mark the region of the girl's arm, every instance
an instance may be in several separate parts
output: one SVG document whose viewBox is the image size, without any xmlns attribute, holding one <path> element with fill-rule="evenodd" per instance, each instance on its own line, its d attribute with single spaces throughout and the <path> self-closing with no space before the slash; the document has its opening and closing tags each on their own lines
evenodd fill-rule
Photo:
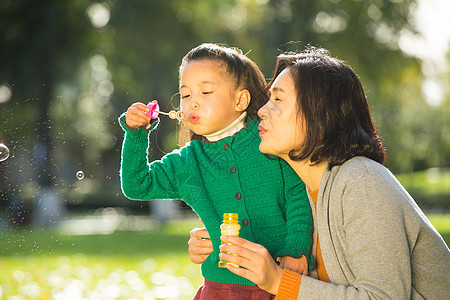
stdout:
<svg viewBox="0 0 450 300">
<path fill-rule="evenodd" d="M 136 200 L 171 199 L 180 199 L 179 188 L 179 182 L 183 172 L 183 160 L 177 151 L 167 155 L 161 160 L 150 163 L 148 160 L 149 132 L 153 131 L 159 123 L 159 119 L 152 120 L 150 131 L 147 131 L 141 128 L 137 129 L 129 128 L 126 124 L 125 116 L 121 116 L 119 122 L 125 133 L 122 150 L 120 175 L 122 190 L 125 196 L 131 199 Z"/>
<path fill-rule="evenodd" d="M 313 222 L 310 204 L 306 191 L 305 184 L 285 161 L 280 160 L 284 182 L 284 193 L 286 201 L 285 205 L 287 234 L 285 247 L 278 252 L 276 256 L 279 257 L 290 256 L 294 258 L 300 258 L 302 255 L 306 257 L 307 261 L 311 263 L 310 251 L 312 242 Z"/>
</svg>

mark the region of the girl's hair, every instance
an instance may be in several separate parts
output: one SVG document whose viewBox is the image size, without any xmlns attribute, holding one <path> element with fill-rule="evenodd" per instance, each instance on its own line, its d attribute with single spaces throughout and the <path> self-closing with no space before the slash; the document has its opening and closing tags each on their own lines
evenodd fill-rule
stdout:
<svg viewBox="0 0 450 300">
<path fill-rule="evenodd" d="M 206 43 L 199 46 L 193 49 L 186 54 L 182 60 L 179 70 L 180 76 L 185 66 L 189 63 L 194 61 L 205 60 L 217 61 L 219 63 L 223 64 L 229 77 L 233 81 L 235 89 L 247 89 L 251 96 L 250 103 L 246 110 L 248 117 L 254 120 L 258 118 L 257 112 L 268 100 L 268 96 L 265 88 L 266 84 L 266 80 L 257 65 L 237 48 L 230 48 L 222 45 Z M 179 145 L 183 145 L 191 140 L 203 138 L 190 130 L 181 122 L 179 134 Z"/>
<path fill-rule="evenodd" d="M 309 159 L 313 165 L 327 161 L 330 169 L 334 166 L 342 164 L 351 158 L 357 156 L 365 156 L 384 165 L 385 159 L 385 152 L 372 120 L 369 108 L 363 88 L 356 73 L 344 62 L 330 56 L 328 50 L 309 47 L 302 52 L 280 54 L 277 59 L 274 75 L 269 83 L 268 88 L 272 85 L 275 79 L 284 69 L 288 68 L 293 79 L 297 96 L 297 117 L 303 120 L 306 137 L 303 144 L 289 152 L 289 157 L 293 160 L 297 161 Z"/>
</svg>

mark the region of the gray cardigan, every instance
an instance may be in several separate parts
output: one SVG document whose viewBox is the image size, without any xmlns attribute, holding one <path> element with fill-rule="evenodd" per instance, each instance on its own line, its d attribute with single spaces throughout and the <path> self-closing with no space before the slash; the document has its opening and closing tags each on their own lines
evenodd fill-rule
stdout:
<svg viewBox="0 0 450 300">
<path fill-rule="evenodd" d="M 309 275 L 302 277 L 298 299 L 450 299 L 450 251 L 442 238 L 407 192 L 386 167 L 365 157 L 356 157 L 339 166 L 333 167 L 331 171 L 325 171 L 320 184 L 317 202 L 317 212 L 313 208 L 314 224 L 314 241 L 312 253 L 316 253 L 317 232 L 320 239 L 321 249 L 326 270 L 332 283 L 328 283 L 317 280 L 317 274 L 314 269 Z M 310 198 L 311 208 L 314 204 Z"/>
</svg>

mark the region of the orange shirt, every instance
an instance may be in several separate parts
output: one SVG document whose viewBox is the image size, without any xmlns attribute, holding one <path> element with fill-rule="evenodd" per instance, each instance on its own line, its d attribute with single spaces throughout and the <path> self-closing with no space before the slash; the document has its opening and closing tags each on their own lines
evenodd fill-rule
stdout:
<svg viewBox="0 0 450 300">
<path fill-rule="evenodd" d="M 320 247 L 319 237 L 317 237 L 316 261 L 316 264 L 318 276 L 319 280 L 324 281 L 330 283 L 330 279 L 329 278 L 324 264 L 322 255 Z M 309 193 L 315 205 L 317 211 L 317 204 L 318 190 L 314 191 L 309 191 Z"/>
</svg>

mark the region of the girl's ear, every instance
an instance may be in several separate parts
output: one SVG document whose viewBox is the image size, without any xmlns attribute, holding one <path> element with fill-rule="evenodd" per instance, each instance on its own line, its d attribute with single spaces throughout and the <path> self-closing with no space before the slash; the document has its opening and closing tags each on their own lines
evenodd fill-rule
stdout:
<svg viewBox="0 0 450 300">
<path fill-rule="evenodd" d="M 240 112 L 245 111 L 249 105 L 250 104 L 251 96 L 250 92 L 246 89 L 239 91 L 237 96 L 236 101 L 235 109 Z"/>
</svg>

